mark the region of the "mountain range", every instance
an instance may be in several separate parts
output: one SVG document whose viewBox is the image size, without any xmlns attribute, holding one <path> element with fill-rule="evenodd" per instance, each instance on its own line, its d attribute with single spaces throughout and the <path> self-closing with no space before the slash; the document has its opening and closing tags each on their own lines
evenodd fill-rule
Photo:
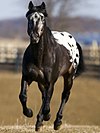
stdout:
<svg viewBox="0 0 100 133">
<path fill-rule="evenodd" d="M 52 22 L 50 27 L 51 27 L 52 30 L 67 31 L 71 33 L 84 33 L 86 32 L 91 33 L 95 32 L 99 33 L 100 31 L 100 20 L 98 20 L 90 18 L 82 18 L 79 17 L 75 18 L 62 18 L 64 19 L 58 18 L 52 18 L 51 22 Z M 6 20 L 0 21 L 0 38 L 19 38 L 26 39 L 28 38 L 27 31 L 27 19 L 23 18 L 18 18 L 20 19 Z"/>
</svg>

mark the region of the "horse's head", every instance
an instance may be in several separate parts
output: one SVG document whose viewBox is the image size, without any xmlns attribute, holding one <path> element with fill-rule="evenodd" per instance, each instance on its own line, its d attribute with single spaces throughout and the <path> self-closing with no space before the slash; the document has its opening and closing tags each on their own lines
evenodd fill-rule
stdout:
<svg viewBox="0 0 100 133">
<path fill-rule="evenodd" d="M 28 7 L 28 9 L 29 9 L 27 13 L 26 12 L 26 16 L 28 20 L 28 29 L 27 30 L 28 34 L 34 43 L 38 43 L 42 34 L 43 34 L 44 28 L 46 22 L 45 17 L 46 19 L 47 15 L 45 4 L 43 1 L 42 4 L 38 6 L 34 6 L 31 0 Z"/>
</svg>

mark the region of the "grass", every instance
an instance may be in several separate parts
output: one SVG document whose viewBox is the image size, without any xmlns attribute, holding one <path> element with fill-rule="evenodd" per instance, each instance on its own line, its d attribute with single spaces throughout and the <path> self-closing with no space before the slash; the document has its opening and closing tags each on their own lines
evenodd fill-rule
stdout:
<svg viewBox="0 0 100 133">
<path fill-rule="evenodd" d="M 39 133 L 56 133 L 54 132 L 59 133 L 67 133 L 65 132 L 70 133 L 100 133 L 100 127 L 96 126 L 81 126 L 71 125 L 63 124 L 61 128 L 59 129 L 61 130 L 55 131 L 53 130 L 53 126 L 51 125 L 47 126 L 43 126 L 40 130 Z M 22 133 L 35 133 L 35 127 L 30 125 L 25 125 L 21 126 L 15 125 L 17 126 L 6 126 L 0 127 L 0 133 L 19 133 L 17 132 Z"/>
<path fill-rule="evenodd" d="M 96 129 L 97 131 L 96 133 L 100 133 L 100 83 L 100 79 L 92 77 L 93 76 L 89 77 L 84 74 L 83 75 L 79 77 L 74 80 L 74 84 L 72 88 L 70 98 L 64 110 L 63 123 L 61 130 L 57 131 L 59 133 L 65 133 L 65 130 L 67 130 L 67 133 L 71 133 L 72 132 L 76 133 L 80 132 L 80 127 L 81 129 L 81 133 L 95 133 Z M 0 133 L 6 132 L 9 133 L 13 132 L 14 133 L 22 131 L 21 132 L 23 133 L 28 132 L 26 133 L 31 132 L 30 130 L 34 131 L 34 126 L 30 126 L 35 124 L 36 120 L 36 116 L 38 112 L 41 105 L 41 95 L 40 91 L 39 91 L 36 83 L 34 83 L 29 87 L 28 92 L 28 106 L 32 108 L 34 116 L 32 116 L 34 117 L 29 119 L 23 116 L 22 111 L 21 105 L 19 101 L 18 97 L 20 90 L 20 85 L 21 73 L 8 72 L 7 71 L 3 72 L 0 72 Z M 53 133 L 54 131 L 52 126 L 51 125 L 54 121 L 59 107 L 63 85 L 63 81 L 60 77 L 55 86 L 55 88 L 53 96 L 51 103 L 51 112 L 52 116 L 50 121 L 48 123 L 43 124 L 47 126 L 43 126 L 43 133 L 48 132 L 46 131 L 50 129 L 51 130 L 47 133 Z M 77 126 L 71 126 L 73 125 L 79 125 Z"/>
</svg>

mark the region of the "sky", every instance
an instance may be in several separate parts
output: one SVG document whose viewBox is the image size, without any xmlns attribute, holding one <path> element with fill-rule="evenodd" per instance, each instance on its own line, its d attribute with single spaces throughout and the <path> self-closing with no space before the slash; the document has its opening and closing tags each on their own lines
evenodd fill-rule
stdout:
<svg viewBox="0 0 100 133">
<path fill-rule="evenodd" d="M 89 17 L 87 16 L 95 18 L 100 19 L 100 0 L 82 0 L 81 4 L 79 4 L 81 3 L 77 4 L 75 12 L 72 13 L 72 15 L 81 16 L 85 16 Z"/>
<path fill-rule="evenodd" d="M 27 10 L 27 7 L 29 0 L 5 0 L 7 1 L 3 0 L 0 0 L 0 20 L 9 19 L 21 17 L 24 17 Z M 73 16 L 87 16 L 95 18 L 100 19 L 100 0 L 82 0 L 81 5 L 80 3 L 75 7 L 75 11 L 70 14 Z"/>
</svg>

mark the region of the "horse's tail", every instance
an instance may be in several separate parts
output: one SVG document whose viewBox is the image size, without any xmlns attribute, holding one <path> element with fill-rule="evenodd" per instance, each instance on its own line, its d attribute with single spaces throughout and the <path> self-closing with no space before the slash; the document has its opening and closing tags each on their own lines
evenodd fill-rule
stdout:
<svg viewBox="0 0 100 133">
<path fill-rule="evenodd" d="M 82 49 L 80 45 L 78 45 L 80 44 L 76 42 L 76 44 L 78 48 L 79 52 L 79 57 L 80 55 L 79 60 L 79 64 L 77 68 L 76 75 L 77 76 L 79 76 L 83 71 L 84 73 L 85 68 L 83 54 Z"/>
</svg>

